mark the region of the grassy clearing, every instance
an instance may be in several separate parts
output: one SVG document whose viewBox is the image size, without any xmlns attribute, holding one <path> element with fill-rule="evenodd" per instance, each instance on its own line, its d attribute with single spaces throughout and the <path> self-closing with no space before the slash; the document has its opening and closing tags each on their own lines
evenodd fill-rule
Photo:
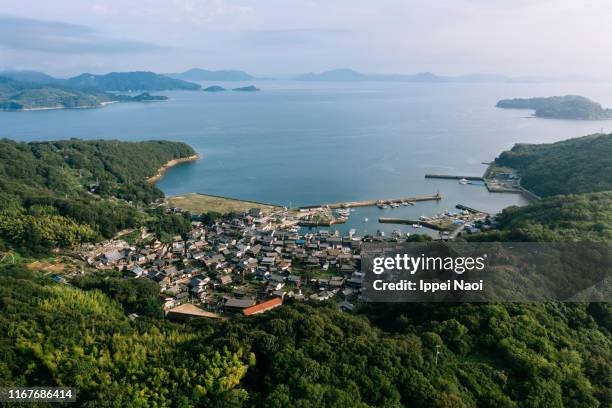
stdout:
<svg viewBox="0 0 612 408">
<path fill-rule="evenodd" d="M 252 208 L 260 208 L 263 210 L 273 210 L 279 208 L 275 206 L 262 204 L 243 200 L 227 198 L 196 193 L 193 193 L 181 196 L 169 197 L 167 201 L 169 205 L 195 213 L 211 212 L 226 213 L 237 211 L 247 211 Z"/>
</svg>

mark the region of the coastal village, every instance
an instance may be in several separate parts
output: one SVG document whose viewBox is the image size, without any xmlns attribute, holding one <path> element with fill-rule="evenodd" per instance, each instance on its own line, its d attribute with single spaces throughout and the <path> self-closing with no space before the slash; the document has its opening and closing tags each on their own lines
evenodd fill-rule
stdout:
<svg viewBox="0 0 612 408">
<path fill-rule="evenodd" d="M 169 319 L 204 318 L 226 318 L 234 314 L 248 316 L 266 312 L 287 302 L 320 302 L 332 299 L 345 311 L 352 311 L 359 302 L 362 280 L 360 249 L 365 241 L 386 241 L 401 242 L 407 240 L 409 236 L 395 233 L 388 237 L 379 232 L 373 236 L 358 237 L 353 231 L 342 237 L 337 230 L 303 228 L 321 211 L 336 220 L 347 216 L 346 209 L 323 208 L 292 210 L 280 207 L 254 208 L 243 211 L 235 211 L 208 225 L 204 224 L 197 214 L 192 213 L 191 231 L 185 236 L 175 235 L 170 242 L 162 243 L 144 229 L 133 231 L 139 235 L 136 245 L 120 239 L 85 246 L 79 251 L 80 257 L 93 269 L 115 269 L 123 272 L 127 279 L 151 279 L 158 284 L 166 315 Z M 466 233 L 484 228 L 492 228 L 493 221 L 464 210 L 457 213 L 439 216 L 461 222 L 454 224 Z M 177 213 L 185 211 L 165 203 L 166 210 Z"/>
<path fill-rule="evenodd" d="M 200 194 L 172 197 L 154 204 L 169 212 L 178 214 L 189 213 L 191 218 L 190 232 L 161 241 L 145 229 L 125 231 L 113 240 L 83 246 L 73 254 L 91 270 L 113 269 L 122 272 L 126 279 L 149 279 L 157 283 L 167 318 L 174 320 L 194 318 L 226 319 L 233 315 L 249 316 L 267 312 L 288 302 L 319 302 L 331 300 L 348 313 L 359 305 L 364 274 L 361 270 L 361 250 L 363 242 L 405 242 L 410 240 L 410 233 L 403 233 L 397 228 L 388 237 L 380 230 L 372 235 L 358 236 L 353 228 L 345 235 L 330 226 L 346 223 L 355 207 L 375 206 L 385 209 L 416 205 L 420 201 L 439 201 L 442 197 L 439 192 L 432 195 L 315 205 L 298 208 L 289 208 L 217 196 Z M 413 229 L 423 228 L 438 231 L 437 240 L 450 241 L 462 234 L 471 234 L 497 227 L 494 216 L 457 203 L 456 210 L 411 220 L 399 218 L 378 218 L 379 223 L 411 225 Z M 491 166 L 485 178 L 426 174 L 426 178 L 456 178 L 460 184 L 470 184 L 474 181 L 483 181 L 494 186 L 491 191 L 518 192 L 518 179 L 513 173 Z M 154 183 L 169 168 L 180 163 L 198 159 L 194 156 L 168 162 L 149 182 Z M 214 220 L 203 215 L 208 213 L 224 214 Z M 68 282 L 58 273 L 54 278 L 60 283 Z"/>
</svg>

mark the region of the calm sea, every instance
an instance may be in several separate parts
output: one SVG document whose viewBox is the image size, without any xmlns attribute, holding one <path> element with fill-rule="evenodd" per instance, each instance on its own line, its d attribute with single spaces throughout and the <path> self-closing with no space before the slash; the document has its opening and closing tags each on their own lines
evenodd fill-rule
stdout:
<svg viewBox="0 0 612 408">
<path fill-rule="evenodd" d="M 578 94 L 584 95 L 612 107 L 612 85 L 590 84 L 421 84 L 399 83 L 308 83 L 284 81 L 257 81 L 261 93 L 164 92 L 171 100 L 161 103 L 124 103 L 93 110 L 63 110 L 0 114 L 0 136 L 24 141 L 78 138 L 114 138 L 124 140 L 166 139 L 187 142 L 201 155 L 201 160 L 175 167 L 157 184 L 168 195 L 201 192 L 290 206 L 368 199 L 391 198 L 440 192 L 445 198 L 439 202 L 420 203 L 413 207 L 384 210 L 375 207 L 358 209 L 341 229 L 355 228 L 360 232 L 372 233 L 379 229 L 389 232 L 395 229 L 411 232 L 410 228 L 376 223 L 379 216 L 415 217 L 451 210 L 458 203 L 494 213 L 507 206 L 526 203 L 520 195 L 488 193 L 482 185 L 461 185 L 454 181 L 424 179 L 425 173 L 448 173 L 466 175 L 482 175 L 484 164 L 517 142 L 537 143 L 554 141 L 612 129 L 612 122 L 551 120 L 528 118 L 530 111 L 496 109 L 494 105 L 500 98 Z M 225 87 L 246 85 L 223 83 Z"/>
</svg>

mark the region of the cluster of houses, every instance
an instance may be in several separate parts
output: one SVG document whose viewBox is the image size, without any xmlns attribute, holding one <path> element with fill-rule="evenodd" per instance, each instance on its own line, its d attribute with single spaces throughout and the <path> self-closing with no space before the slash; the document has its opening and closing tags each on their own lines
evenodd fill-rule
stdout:
<svg viewBox="0 0 612 408">
<path fill-rule="evenodd" d="M 341 307 L 351 311 L 360 292 L 363 275 L 360 271 L 360 251 L 362 240 L 356 237 L 342 237 L 325 229 L 301 235 L 293 224 L 287 222 L 291 217 L 286 211 L 280 210 L 266 214 L 259 209 L 252 209 L 247 212 L 230 215 L 211 225 L 206 225 L 197 220 L 192 221 L 191 229 L 186 236 L 174 236 L 171 242 L 162 243 L 156 239 L 141 246 L 131 246 L 123 241 L 112 241 L 98 247 L 89 248 L 84 257 L 90 266 L 102 269 L 115 268 L 136 279 L 151 279 L 157 283 L 169 317 L 221 317 L 226 314 L 239 313 L 246 315 L 261 313 L 279 306 L 289 299 L 296 301 L 322 301 L 337 297 L 341 299 Z"/>
</svg>

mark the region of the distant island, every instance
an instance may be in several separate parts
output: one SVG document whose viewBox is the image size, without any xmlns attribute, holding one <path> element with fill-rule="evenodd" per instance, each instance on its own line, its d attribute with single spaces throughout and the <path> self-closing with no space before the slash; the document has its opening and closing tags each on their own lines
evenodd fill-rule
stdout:
<svg viewBox="0 0 612 408">
<path fill-rule="evenodd" d="M 247 92 L 254 92 L 259 91 L 261 90 L 253 85 L 250 85 L 250 86 L 235 88 L 232 89 L 232 91 Z"/>
<path fill-rule="evenodd" d="M 178 79 L 188 81 L 249 81 L 257 78 L 245 72 L 237 70 L 220 70 L 214 71 L 198 68 L 194 68 L 181 73 L 174 73 L 166 74 L 167 76 Z"/>
<path fill-rule="evenodd" d="M 542 97 L 508 99 L 504 99 L 497 102 L 496 107 L 500 108 L 521 109 L 530 109 L 535 110 L 534 116 L 538 117 L 547 118 L 582 120 L 595 120 L 612 119 L 612 109 L 605 109 L 599 104 L 583 96 L 569 95 L 564 96 Z"/>
<path fill-rule="evenodd" d="M 45 110 L 52 109 L 77 109 L 98 108 L 112 102 L 136 102 L 163 101 L 169 99 L 165 96 L 155 95 L 144 92 L 134 96 L 113 93 L 91 89 L 78 89 L 59 83 L 44 84 L 24 82 L 0 76 L 0 110 L 11 111 Z"/>
<path fill-rule="evenodd" d="M 359 82 L 365 82 L 369 81 L 376 82 L 431 82 L 435 83 L 444 82 L 509 82 L 513 79 L 499 75 L 485 74 L 474 74 L 455 76 L 442 76 L 427 72 L 412 74 L 366 74 L 350 69 L 335 69 L 319 73 L 308 73 L 299 75 L 292 78 L 299 81 Z"/>
<path fill-rule="evenodd" d="M 168 100 L 168 97 L 163 95 L 152 95 L 148 92 L 144 92 L 134 96 L 124 95 L 114 95 L 115 101 L 124 102 L 142 102 L 163 101 Z"/>
<path fill-rule="evenodd" d="M 219 92 L 226 91 L 226 89 L 220 86 L 213 85 L 215 86 L 210 86 L 204 89 L 205 92 Z"/>
<path fill-rule="evenodd" d="M 103 91 L 153 91 L 176 90 L 197 90 L 201 88 L 200 85 L 169 77 L 151 72 L 113 72 L 103 75 L 96 75 L 87 73 L 65 80 L 64 84 L 71 87 L 81 89 L 93 89 Z"/>
<path fill-rule="evenodd" d="M 81 90 L 114 91 L 122 92 L 135 91 L 192 90 L 197 90 L 202 87 L 198 84 L 192 83 L 147 71 L 125 72 L 114 72 L 100 75 L 85 73 L 67 79 L 61 78 L 56 78 L 42 72 L 23 70 L 12 70 L 0 72 L 0 76 L 21 82 L 42 85 L 49 85 L 67 87 Z"/>
</svg>

